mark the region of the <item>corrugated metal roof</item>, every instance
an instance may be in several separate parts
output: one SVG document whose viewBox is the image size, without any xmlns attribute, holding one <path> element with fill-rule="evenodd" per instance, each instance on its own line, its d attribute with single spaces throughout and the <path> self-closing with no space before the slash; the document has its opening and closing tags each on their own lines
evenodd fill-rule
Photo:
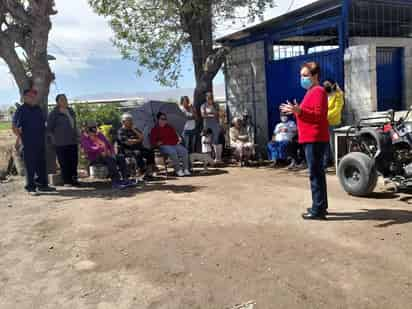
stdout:
<svg viewBox="0 0 412 309">
<path fill-rule="evenodd" d="M 307 17 L 312 18 L 314 14 L 326 8 L 330 8 L 338 6 L 343 4 L 343 0 L 320 0 L 315 2 L 298 9 L 291 12 L 274 18 L 263 22 L 257 25 L 252 26 L 233 33 L 222 37 L 217 39 L 216 42 L 223 43 L 229 41 L 235 41 L 256 34 L 263 33 L 269 29 L 273 31 L 274 30 L 279 27 L 283 27 L 284 23 L 290 20 Z"/>
</svg>

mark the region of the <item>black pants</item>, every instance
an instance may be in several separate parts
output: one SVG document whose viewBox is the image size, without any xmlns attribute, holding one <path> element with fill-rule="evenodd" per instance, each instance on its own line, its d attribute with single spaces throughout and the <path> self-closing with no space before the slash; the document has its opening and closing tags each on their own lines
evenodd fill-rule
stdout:
<svg viewBox="0 0 412 309">
<path fill-rule="evenodd" d="M 41 186 L 47 186 L 48 184 L 47 172 L 46 161 L 46 155 L 45 146 L 41 145 L 44 143 L 40 143 L 40 144 L 33 146 L 28 147 L 24 145 L 23 152 L 23 157 L 25 165 L 26 171 L 26 183 L 25 190 L 36 190 L 36 183 Z"/>
<path fill-rule="evenodd" d="M 109 176 L 113 182 L 117 182 L 121 180 L 121 178 L 126 179 L 128 178 L 126 162 L 123 156 L 108 156 L 104 157 L 102 156 L 97 159 L 91 163 L 93 165 L 98 164 L 102 164 L 106 166 L 107 166 L 109 172 Z"/>
<path fill-rule="evenodd" d="M 78 163 L 78 145 L 68 145 L 66 146 L 56 146 L 56 152 L 58 160 L 61 170 L 62 177 L 65 184 L 71 184 L 75 181 L 77 181 L 78 175 L 77 171 Z"/>
<path fill-rule="evenodd" d="M 288 157 L 289 157 L 296 161 L 295 162 L 299 164 L 303 162 L 305 159 L 305 152 L 303 146 L 298 143 L 298 142 L 294 140 L 295 141 L 290 142 L 287 148 Z"/>
<path fill-rule="evenodd" d="M 155 164 L 155 155 L 153 151 L 149 149 L 143 147 L 138 149 L 130 150 L 125 150 L 123 153 L 124 156 L 127 157 L 133 156 L 135 158 L 137 166 L 141 172 L 145 172 L 148 165 L 149 166 L 154 166 Z"/>
<path fill-rule="evenodd" d="M 310 143 L 304 145 L 307 163 L 310 175 L 310 180 L 312 195 L 312 207 L 311 212 L 315 215 L 324 214 L 328 207 L 328 202 L 327 187 L 325 171 L 323 163 L 324 158 L 326 150 L 329 145 L 328 143 Z"/>
</svg>

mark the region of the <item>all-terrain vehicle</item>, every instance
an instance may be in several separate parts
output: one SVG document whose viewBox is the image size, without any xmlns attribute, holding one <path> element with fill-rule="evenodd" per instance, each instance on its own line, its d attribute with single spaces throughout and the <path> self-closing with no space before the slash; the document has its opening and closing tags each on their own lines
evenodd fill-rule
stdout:
<svg viewBox="0 0 412 309">
<path fill-rule="evenodd" d="M 407 122 L 411 109 L 404 116 L 396 119 L 393 109 L 375 116 L 361 119 L 356 125 L 349 128 L 347 132 L 347 153 L 339 163 L 337 172 L 341 184 L 345 191 L 351 195 L 364 197 L 370 195 L 376 187 L 379 175 L 384 177 L 385 181 L 391 183 L 396 190 L 407 188 L 412 186 L 412 123 Z"/>
</svg>

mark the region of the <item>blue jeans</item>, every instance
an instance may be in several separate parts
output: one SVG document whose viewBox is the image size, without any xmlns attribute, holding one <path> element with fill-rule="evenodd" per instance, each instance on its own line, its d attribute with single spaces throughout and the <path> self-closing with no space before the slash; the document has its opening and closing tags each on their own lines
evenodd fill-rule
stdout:
<svg viewBox="0 0 412 309">
<path fill-rule="evenodd" d="M 166 145 L 160 146 L 160 152 L 169 156 L 173 163 L 175 171 L 179 171 L 181 169 L 180 166 L 180 162 L 181 160 L 183 164 L 183 168 L 188 170 L 189 168 L 189 155 L 187 149 L 183 146 L 179 144 L 177 145 Z"/>
<path fill-rule="evenodd" d="M 328 208 L 327 185 L 326 180 L 326 176 L 324 168 L 324 160 L 325 154 L 329 146 L 329 143 L 309 143 L 304 145 L 306 159 L 309 171 L 310 177 L 310 182 L 312 194 L 312 205 L 311 214 L 317 215 L 324 214 Z"/>
<path fill-rule="evenodd" d="M 329 129 L 330 140 L 329 145 L 325 153 L 324 158 L 324 167 L 325 169 L 332 165 L 333 165 L 333 163 L 335 158 L 334 131 L 336 127 L 334 126 L 330 126 Z"/>
<path fill-rule="evenodd" d="M 196 141 L 197 131 L 196 129 L 192 130 L 186 130 L 183 132 L 184 144 L 189 153 L 191 153 L 195 152 Z"/>
</svg>

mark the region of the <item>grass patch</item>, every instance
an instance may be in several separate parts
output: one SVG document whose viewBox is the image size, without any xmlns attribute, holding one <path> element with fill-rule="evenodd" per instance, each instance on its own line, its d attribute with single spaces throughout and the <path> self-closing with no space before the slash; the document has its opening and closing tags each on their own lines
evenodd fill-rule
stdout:
<svg viewBox="0 0 412 309">
<path fill-rule="evenodd" d="M 0 122 L 0 131 L 10 130 L 11 128 L 11 123 L 9 122 Z"/>
</svg>

